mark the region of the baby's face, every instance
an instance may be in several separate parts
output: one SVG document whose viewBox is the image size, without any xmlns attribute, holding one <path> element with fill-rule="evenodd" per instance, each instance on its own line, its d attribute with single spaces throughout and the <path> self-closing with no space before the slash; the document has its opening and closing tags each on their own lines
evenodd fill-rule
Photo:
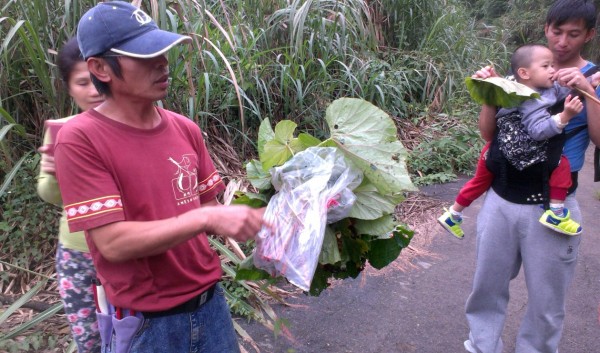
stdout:
<svg viewBox="0 0 600 353">
<path fill-rule="evenodd" d="M 552 78 L 555 72 L 553 65 L 553 54 L 549 49 L 542 47 L 537 47 L 533 50 L 531 63 L 527 69 L 530 77 L 528 84 L 531 88 L 549 88 L 553 86 L 553 82 Z"/>
</svg>

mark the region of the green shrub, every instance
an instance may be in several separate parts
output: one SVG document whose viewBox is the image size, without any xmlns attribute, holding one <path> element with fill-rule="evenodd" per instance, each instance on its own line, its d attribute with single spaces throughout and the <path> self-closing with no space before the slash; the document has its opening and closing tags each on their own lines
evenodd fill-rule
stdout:
<svg viewBox="0 0 600 353">
<path fill-rule="evenodd" d="M 35 156 L 27 159 L 14 178 L 10 191 L 0 196 L 0 246 L 2 250 L 0 256 L 1 260 L 24 269 L 28 269 L 46 274 L 53 274 L 54 272 L 52 260 L 54 256 L 57 237 L 58 223 L 60 216 L 60 208 L 49 204 L 40 199 L 37 194 L 37 169 L 39 157 Z M 22 284 L 26 285 L 38 279 L 31 273 L 22 273 L 16 278 L 9 277 L 4 271 L 0 279 L 6 286 L 10 281 L 14 281 L 13 286 L 20 289 Z"/>
<path fill-rule="evenodd" d="M 412 150 L 408 159 L 408 167 L 411 174 L 419 185 L 447 182 L 455 179 L 457 173 L 464 174 L 472 174 L 484 142 L 480 137 L 477 125 L 478 107 L 473 104 L 465 104 L 466 110 L 456 111 L 449 115 L 443 114 L 431 115 L 419 122 L 423 127 L 420 142 Z"/>
</svg>

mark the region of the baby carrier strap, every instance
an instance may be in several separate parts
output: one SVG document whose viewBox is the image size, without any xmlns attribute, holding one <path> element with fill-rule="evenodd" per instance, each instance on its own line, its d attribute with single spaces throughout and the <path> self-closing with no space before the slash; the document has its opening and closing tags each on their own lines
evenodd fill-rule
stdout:
<svg viewBox="0 0 600 353">
<path fill-rule="evenodd" d="M 500 142 L 498 138 L 498 128 L 491 142 L 486 162 L 486 166 L 495 177 L 492 183 L 492 187 L 496 193 L 503 198 L 511 202 L 519 204 L 543 204 L 547 206 L 549 202 L 549 183 L 550 175 L 559 162 L 562 153 L 562 149 L 566 136 L 562 134 L 555 136 L 548 140 L 546 154 L 547 157 L 545 161 L 539 162 L 526 167 L 520 170 L 510 163 L 504 155 L 500 147 Z"/>
</svg>

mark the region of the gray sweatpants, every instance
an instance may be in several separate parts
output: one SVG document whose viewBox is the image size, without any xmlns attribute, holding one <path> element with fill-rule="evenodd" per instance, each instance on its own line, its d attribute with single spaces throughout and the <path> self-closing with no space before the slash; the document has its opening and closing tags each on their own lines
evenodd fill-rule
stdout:
<svg viewBox="0 0 600 353">
<path fill-rule="evenodd" d="M 509 298 L 509 282 L 518 275 L 519 269 L 523 265 L 528 294 L 527 309 L 519 330 L 516 345 L 516 353 L 556 353 L 559 342 L 562 334 L 566 294 L 574 273 L 580 240 L 580 236 L 572 237 L 558 233 L 543 226 L 538 221 L 544 210 L 537 205 L 522 205 L 509 202 L 503 199 L 490 188 L 477 218 L 477 261 L 473 284 L 473 289 L 466 303 L 466 314 L 470 330 L 469 338 L 478 351 L 484 353 L 502 353 L 503 345 L 501 338 L 506 316 L 506 310 Z M 565 202 L 574 220 L 581 222 L 581 214 L 574 196 L 569 196 Z"/>
</svg>

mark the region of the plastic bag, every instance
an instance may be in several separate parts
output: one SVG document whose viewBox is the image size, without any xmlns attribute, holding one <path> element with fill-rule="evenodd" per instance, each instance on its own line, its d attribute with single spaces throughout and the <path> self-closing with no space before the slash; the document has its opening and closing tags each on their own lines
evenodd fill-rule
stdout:
<svg viewBox="0 0 600 353">
<path fill-rule="evenodd" d="M 273 276 L 281 275 L 303 290 L 308 291 L 314 275 L 322 246 L 326 223 L 331 223 L 345 218 L 350 211 L 356 198 L 352 191 L 362 182 L 362 172 L 347 163 L 341 151 L 333 147 L 311 147 L 297 154 L 283 165 L 272 169 L 272 184 L 277 192 L 269 201 L 264 217 L 273 227 L 271 229 L 263 227 L 256 237 L 257 244 L 254 256 L 254 265 L 268 272 Z"/>
</svg>

